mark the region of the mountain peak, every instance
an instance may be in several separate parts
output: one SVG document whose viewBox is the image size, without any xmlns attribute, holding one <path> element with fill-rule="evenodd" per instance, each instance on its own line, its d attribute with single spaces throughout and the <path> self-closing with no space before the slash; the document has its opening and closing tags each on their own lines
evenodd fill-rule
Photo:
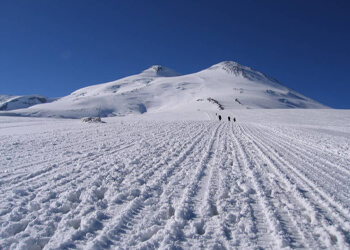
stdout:
<svg viewBox="0 0 350 250">
<path fill-rule="evenodd" d="M 164 71 L 166 68 L 160 65 L 154 65 L 152 66 L 148 69 L 152 69 L 157 72 Z"/>
<path fill-rule="evenodd" d="M 220 70 L 224 71 L 229 74 L 233 74 L 236 76 L 241 76 L 251 81 L 256 81 L 254 80 L 261 81 L 266 82 L 266 81 L 275 83 L 280 84 L 279 81 L 260 72 L 253 69 L 253 68 L 245 66 L 233 61 L 225 61 L 214 65 L 207 69 L 210 70 Z"/>
<path fill-rule="evenodd" d="M 180 76 L 180 74 L 173 70 L 169 68 L 159 65 L 154 65 L 149 68 L 143 71 L 142 74 L 154 77 L 156 76 L 161 77 L 169 77 Z"/>
<path fill-rule="evenodd" d="M 225 71 L 228 73 L 232 73 L 236 75 L 238 75 L 241 70 L 244 69 L 249 70 L 253 70 L 252 68 L 244 66 L 236 62 L 232 61 L 223 61 L 225 62 L 221 62 L 210 67 L 209 70 L 215 70 L 220 69 Z"/>
</svg>

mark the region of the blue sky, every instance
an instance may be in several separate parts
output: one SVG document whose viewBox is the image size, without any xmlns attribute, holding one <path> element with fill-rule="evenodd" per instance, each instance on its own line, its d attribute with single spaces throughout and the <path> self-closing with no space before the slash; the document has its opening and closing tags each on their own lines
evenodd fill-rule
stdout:
<svg viewBox="0 0 350 250">
<path fill-rule="evenodd" d="M 38 94 L 54 97 L 67 95 L 82 87 L 114 80 L 130 75 L 138 73 L 152 65 L 157 64 L 172 68 L 182 74 L 193 73 L 225 60 L 235 61 L 258 70 L 277 79 L 285 85 L 305 95 L 334 108 L 350 108 L 350 83 L 347 75 L 350 71 L 350 16 L 348 12 L 350 5 L 347 1 L 252 0 L 230 1 L 184 1 L 180 0 L 174 1 L 133 1 L 51 0 L 33 1 L 3 0 L 0 3 L 0 94 L 11 94 L 15 95 Z"/>
</svg>

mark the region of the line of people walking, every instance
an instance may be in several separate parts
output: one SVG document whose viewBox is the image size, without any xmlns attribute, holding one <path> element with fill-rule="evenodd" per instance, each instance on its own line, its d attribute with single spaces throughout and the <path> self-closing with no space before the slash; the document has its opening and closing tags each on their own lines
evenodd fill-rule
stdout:
<svg viewBox="0 0 350 250">
<path fill-rule="evenodd" d="M 217 114 L 216 112 L 217 117 L 218 116 L 220 122 L 222 120 L 222 116 Z M 234 116 L 232 120 L 234 121 L 232 122 L 236 122 L 236 118 Z M 231 117 L 229 115 L 228 117 L 228 121 L 231 121 Z"/>
</svg>

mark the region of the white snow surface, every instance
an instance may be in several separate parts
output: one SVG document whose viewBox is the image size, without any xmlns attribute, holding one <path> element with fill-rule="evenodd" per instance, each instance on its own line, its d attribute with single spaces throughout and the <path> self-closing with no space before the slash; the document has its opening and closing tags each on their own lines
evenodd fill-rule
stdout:
<svg viewBox="0 0 350 250">
<path fill-rule="evenodd" d="M 115 81 L 91 86 L 80 89 L 65 97 L 53 103 L 36 105 L 27 109 L 17 110 L 13 112 L 0 112 L 0 115 L 12 115 L 73 118 L 91 117 L 124 116 L 130 114 L 136 114 L 166 112 L 186 112 L 200 110 L 209 110 L 213 111 L 223 109 L 227 110 L 252 109 L 313 108 L 329 108 L 282 85 L 278 81 L 250 68 L 228 60 L 196 73 L 187 75 L 181 75 L 170 69 L 158 65 L 153 66 L 139 74 L 131 76 Z"/>
<path fill-rule="evenodd" d="M 0 110 L 7 111 L 18 109 L 28 108 L 29 107 L 38 104 L 50 102 L 51 102 L 57 99 L 53 98 L 49 98 L 39 95 L 32 95 L 20 96 L 4 95 L 0 95 Z"/>
<path fill-rule="evenodd" d="M 28 117 L 0 117 L 0 249 L 227 249 L 279 249 L 283 248 L 326 249 L 350 249 L 350 110 L 319 110 L 289 109 L 283 110 L 244 110 L 220 111 L 223 121 L 217 121 L 216 111 L 179 113 L 171 112 L 103 118 L 104 123 L 84 123 L 75 119 L 34 118 Z M 226 119 L 229 115 L 238 119 L 235 123 Z"/>
</svg>

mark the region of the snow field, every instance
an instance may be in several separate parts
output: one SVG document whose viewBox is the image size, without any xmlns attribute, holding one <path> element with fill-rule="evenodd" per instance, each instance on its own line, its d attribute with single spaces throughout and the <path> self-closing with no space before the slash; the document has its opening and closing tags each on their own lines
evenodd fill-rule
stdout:
<svg viewBox="0 0 350 250">
<path fill-rule="evenodd" d="M 191 249 L 206 248 L 210 249 L 303 248 L 313 249 L 324 248 L 342 249 L 349 248 L 350 234 L 350 169 L 349 128 L 340 124 L 338 128 L 333 125 L 321 126 L 302 124 L 264 123 L 251 121 L 234 123 L 212 120 L 198 120 L 169 121 L 151 118 L 109 118 L 105 124 L 84 124 L 76 120 L 62 120 L 0 117 L 0 246 L 4 249 L 55 249 L 59 248 L 98 249 L 104 248 L 123 249 L 163 249 L 180 248 Z M 204 119 L 216 119 L 215 114 L 203 114 Z"/>
</svg>

